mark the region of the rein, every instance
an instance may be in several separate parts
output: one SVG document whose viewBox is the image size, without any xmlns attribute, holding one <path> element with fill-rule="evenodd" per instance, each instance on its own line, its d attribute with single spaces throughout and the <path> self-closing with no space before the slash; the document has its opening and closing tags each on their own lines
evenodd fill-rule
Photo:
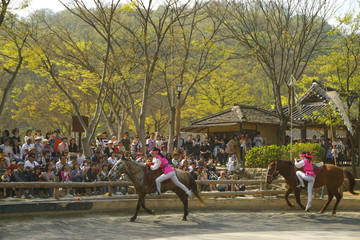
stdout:
<svg viewBox="0 0 360 240">
<path fill-rule="evenodd" d="M 275 174 L 278 174 L 277 167 L 278 164 L 276 160 L 275 163 L 275 169 L 270 176 L 268 173 L 267 177 L 271 177 L 272 180 L 275 179 L 273 178 Z"/>
</svg>

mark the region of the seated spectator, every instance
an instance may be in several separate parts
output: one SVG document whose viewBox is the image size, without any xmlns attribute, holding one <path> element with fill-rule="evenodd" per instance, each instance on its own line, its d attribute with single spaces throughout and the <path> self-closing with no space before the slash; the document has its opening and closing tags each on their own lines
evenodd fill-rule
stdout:
<svg viewBox="0 0 360 240">
<path fill-rule="evenodd" d="M 107 159 L 109 167 L 112 168 L 116 163 L 117 161 L 116 154 L 114 151 L 110 154 L 112 155 Z"/>
<path fill-rule="evenodd" d="M 55 175 L 53 170 L 52 169 L 52 165 L 51 161 L 45 165 L 45 170 L 42 176 L 44 181 L 47 182 L 54 182 L 55 180 Z M 43 197 L 45 198 L 52 197 L 53 195 L 53 188 L 44 188 L 44 192 Z"/>
<path fill-rule="evenodd" d="M 200 172 L 200 180 L 209 180 L 208 176 L 208 172 L 206 168 L 202 168 Z M 208 189 L 208 185 L 206 184 L 201 184 L 200 188 L 202 192 L 203 191 L 206 191 Z"/>
<path fill-rule="evenodd" d="M 13 140 L 13 144 L 12 148 L 13 152 L 13 156 L 16 160 L 18 163 L 18 161 L 22 161 L 23 159 L 23 153 L 21 145 L 21 141 L 20 143 L 16 138 L 14 139 Z"/>
<path fill-rule="evenodd" d="M 67 142 L 68 141 L 67 137 L 63 137 L 61 140 L 61 142 L 58 146 L 57 150 L 60 155 L 61 157 L 61 155 L 65 155 L 66 157 L 66 151 L 68 154 L 69 150 L 69 146 Z"/>
<path fill-rule="evenodd" d="M 29 149 L 33 147 L 32 140 L 32 138 L 28 137 L 30 138 L 26 138 L 26 142 L 23 144 L 22 149 L 23 155 L 24 157 L 27 153 L 28 155 Z"/>
<path fill-rule="evenodd" d="M 2 158 L 1 156 L 0 161 L 0 176 L 2 176 L 6 170 L 7 168 L 6 161 L 5 163 L 5 158 Z"/>
<path fill-rule="evenodd" d="M 228 189 L 229 189 L 227 184 L 223 183 L 225 184 L 216 184 L 217 190 L 220 191 L 228 191 Z M 226 177 L 226 173 L 224 171 L 220 171 L 220 178 L 219 176 L 218 180 L 227 180 Z"/>
<path fill-rule="evenodd" d="M 77 156 L 75 155 L 71 155 L 70 157 L 70 161 L 68 163 L 70 169 L 73 169 L 74 164 L 77 163 Z"/>
<path fill-rule="evenodd" d="M 65 156 L 61 156 L 59 161 L 56 164 L 56 170 L 55 174 L 58 176 L 60 176 L 63 166 L 66 164 L 66 158 Z"/>
<path fill-rule="evenodd" d="M 96 150 L 95 153 L 91 158 L 91 162 L 95 163 L 99 162 L 100 157 L 101 153 L 100 155 L 101 151 L 100 150 Z"/>
<path fill-rule="evenodd" d="M 83 154 L 83 150 L 81 149 L 79 149 L 77 153 L 77 161 L 79 164 L 79 166 L 82 166 L 84 161 L 85 161 L 85 155 Z"/>
<path fill-rule="evenodd" d="M 171 162 L 174 167 L 177 168 L 180 166 L 179 155 L 178 153 L 175 153 Z"/>
<path fill-rule="evenodd" d="M 43 176 L 41 172 L 41 168 L 40 166 L 36 166 L 34 169 L 29 171 L 29 181 L 32 182 L 36 182 L 40 181 L 40 180 Z M 31 198 L 35 197 L 36 198 L 40 197 L 39 196 L 39 188 L 29 188 L 29 193 L 28 197 Z"/>
<path fill-rule="evenodd" d="M 86 173 L 85 176 L 85 182 L 96 182 L 98 178 L 98 172 L 96 168 L 96 163 L 91 163 L 90 168 Z M 92 195 L 98 195 L 99 193 L 100 192 L 98 187 L 96 188 L 96 192 L 95 190 L 92 186 L 91 189 Z"/>
<path fill-rule="evenodd" d="M 24 182 L 28 181 L 28 176 L 24 168 L 24 162 L 18 162 L 18 168 L 13 172 L 14 174 L 14 178 L 15 182 Z M 22 199 L 25 199 L 25 192 L 23 188 L 19 188 L 19 189 L 21 196 Z"/>
<path fill-rule="evenodd" d="M 11 169 L 9 168 L 7 168 L 4 172 L 1 177 L 1 182 L 11 182 Z M 4 188 L 4 197 L 8 199 L 10 199 L 15 196 L 15 191 L 11 188 Z"/>
<path fill-rule="evenodd" d="M 99 172 L 99 176 L 101 181 L 108 181 L 108 166 L 106 165 L 102 165 L 101 171 Z M 109 187 L 107 186 L 103 186 L 103 191 L 106 196 L 109 195 Z"/>
<path fill-rule="evenodd" d="M 43 152 L 43 155 L 41 159 L 41 164 L 43 167 L 44 169 L 45 167 L 45 165 L 50 162 L 51 157 L 51 153 L 50 150 L 45 150 L 45 152 Z"/>
<path fill-rule="evenodd" d="M 38 162 L 35 161 L 35 153 L 31 153 L 33 152 L 29 153 L 27 157 L 28 157 L 28 159 L 25 163 L 25 169 L 31 171 L 33 171 L 34 170 L 36 166 L 40 166 Z"/>
<path fill-rule="evenodd" d="M 35 161 L 36 161 L 40 164 L 42 163 L 40 163 L 42 156 L 42 152 L 43 148 L 42 143 L 42 138 L 40 137 L 36 137 L 35 140 L 35 144 L 33 146 L 35 149 Z"/>
<path fill-rule="evenodd" d="M 10 162 L 10 165 L 8 165 L 8 169 L 9 167 L 11 169 L 11 173 L 14 173 L 12 172 L 18 168 L 18 164 L 17 166 L 15 158 L 12 158 Z"/>
<path fill-rule="evenodd" d="M 5 158 L 6 164 L 7 165 L 11 164 L 10 163 L 10 160 L 13 156 L 13 152 L 12 148 L 10 144 L 11 143 L 11 139 L 9 137 L 5 137 L 4 140 L 4 142 L 0 147 L 2 149 L 3 157 Z"/>
<path fill-rule="evenodd" d="M 71 172 L 72 181 L 75 182 L 82 182 L 83 178 L 83 171 L 80 169 L 79 164 L 78 162 L 75 162 L 73 166 L 73 168 Z M 85 188 L 75 188 L 75 195 L 81 195 L 81 196 L 85 195 L 86 191 Z"/>
<path fill-rule="evenodd" d="M 89 157 L 86 157 L 84 163 L 83 161 L 83 165 L 81 167 L 84 175 L 90 168 L 90 166 L 92 162 L 91 161 Z"/>
<path fill-rule="evenodd" d="M 53 157 L 54 150 L 52 146 L 51 145 L 51 144 L 48 139 L 44 139 L 43 142 L 42 151 L 42 155 L 44 156 L 47 150 L 48 151 L 50 152 L 49 156 L 52 157 Z"/>
<path fill-rule="evenodd" d="M 71 175 L 71 170 L 69 166 L 67 165 L 69 164 L 65 164 L 62 168 L 61 174 L 61 178 L 63 182 L 70 182 L 72 180 Z M 67 193 L 66 197 L 71 197 L 74 196 L 70 194 L 70 192 L 71 188 L 66 188 Z"/>
</svg>

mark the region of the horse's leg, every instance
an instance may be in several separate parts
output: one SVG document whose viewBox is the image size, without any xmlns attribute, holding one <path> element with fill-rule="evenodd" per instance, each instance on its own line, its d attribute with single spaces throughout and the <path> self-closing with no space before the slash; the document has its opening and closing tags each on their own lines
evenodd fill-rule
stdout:
<svg viewBox="0 0 360 240">
<path fill-rule="evenodd" d="M 338 190 L 337 188 L 334 194 L 336 198 L 336 202 L 332 210 L 332 214 L 335 214 L 339 203 L 342 197 L 342 196 L 338 191 Z"/>
<path fill-rule="evenodd" d="M 134 222 L 137 217 L 138 212 L 142 203 L 143 203 L 145 196 L 146 195 L 140 194 L 139 193 L 138 200 L 135 213 L 133 216 L 133 217 L 130 218 L 130 222 Z"/>
<path fill-rule="evenodd" d="M 287 203 L 288 206 L 292 208 L 294 208 L 294 204 L 291 203 L 288 198 L 289 194 L 290 194 L 294 191 L 293 190 L 290 186 L 287 190 L 287 192 L 285 194 L 285 199 Z"/>
<path fill-rule="evenodd" d="M 154 211 L 150 209 L 145 206 L 145 199 L 144 199 L 141 205 L 142 205 L 142 207 L 145 211 L 147 213 L 153 215 L 155 215 L 155 212 Z"/>
<path fill-rule="evenodd" d="M 328 189 L 327 188 L 328 194 L 328 199 L 324 206 L 323 207 L 320 211 L 320 213 L 324 213 L 327 208 L 331 202 L 334 196 L 333 192 Z"/>
<path fill-rule="evenodd" d="M 294 191 L 296 199 L 297 204 L 301 207 L 302 210 L 305 210 L 305 206 L 303 205 L 302 204 L 300 198 L 300 190 L 297 188 L 295 188 Z"/>
<path fill-rule="evenodd" d="M 176 188 L 174 191 L 180 199 L 182 201 L 184 208 L 184 214 L 182 219 L 183 221 L 187 221 L 187 217 L 189 213 L 188 206 L 188 197 L 186 193 L 181 189 L 180 188 Z"/>
</svg>

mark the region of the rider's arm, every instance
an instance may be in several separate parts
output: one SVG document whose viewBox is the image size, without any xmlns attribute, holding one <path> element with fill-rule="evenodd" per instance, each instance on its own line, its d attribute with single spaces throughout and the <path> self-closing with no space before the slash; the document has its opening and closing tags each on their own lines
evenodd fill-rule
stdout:
<svg viewBox="0 0 360 240">
<path fill-rule="evenodd" d="M 294 161 L 296 162 L 294 163 L 297 168 L 302 168 L 305 164 L 303 160 L 302 160 L 298 162 Z"/>
<path fill-rule="evenodd" d="M 161 164 L 162 163 L 160 159 L 156 159 L 155 162 L 155 164 L 150 167 L 152 169 L 150 170 L 155 170 L 159 168 Z"/>
</svg>

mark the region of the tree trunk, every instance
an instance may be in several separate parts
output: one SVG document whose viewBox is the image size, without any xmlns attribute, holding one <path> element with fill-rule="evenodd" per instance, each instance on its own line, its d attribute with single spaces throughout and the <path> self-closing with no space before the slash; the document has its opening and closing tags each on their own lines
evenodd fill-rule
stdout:
<svg viewBox="0 0 360 240">
<path fill-rule="evenodd" d="M 277 145 L 279 145 L 280 146 L 285 144 L 285 140 L 286 134 L 287 124 L 288 120 L 285 115 L 283 111 L 281 100 L 281 88 L 280 84 L 277 84 L 277 80 L 272 78 L 273 92 L 275 100 L 275 109 L 278 115 L 280 122 L 279 127 L 277 133 Z"/>
<path fill-rule="evenodd" d="M 91 139 L 89 135 L 88 131 L 85 131 L 85 135 L 84 136 L 81 140 L 82 140 L 83 150 L 85 156 L 87 157 L 91 157 L 90 147 L 91 143 Z"/>
<path fill-rule="evenodd" d="M 169 129 L 169 134 L 168 151 L 169 153 L 173 154 L 173 150 L 174 146 L 173 140 L 175 131 L 175 116 L 176 110 L 175 106 L 174 106 L 170 108 L 170 112 Z"/>
</svg>

